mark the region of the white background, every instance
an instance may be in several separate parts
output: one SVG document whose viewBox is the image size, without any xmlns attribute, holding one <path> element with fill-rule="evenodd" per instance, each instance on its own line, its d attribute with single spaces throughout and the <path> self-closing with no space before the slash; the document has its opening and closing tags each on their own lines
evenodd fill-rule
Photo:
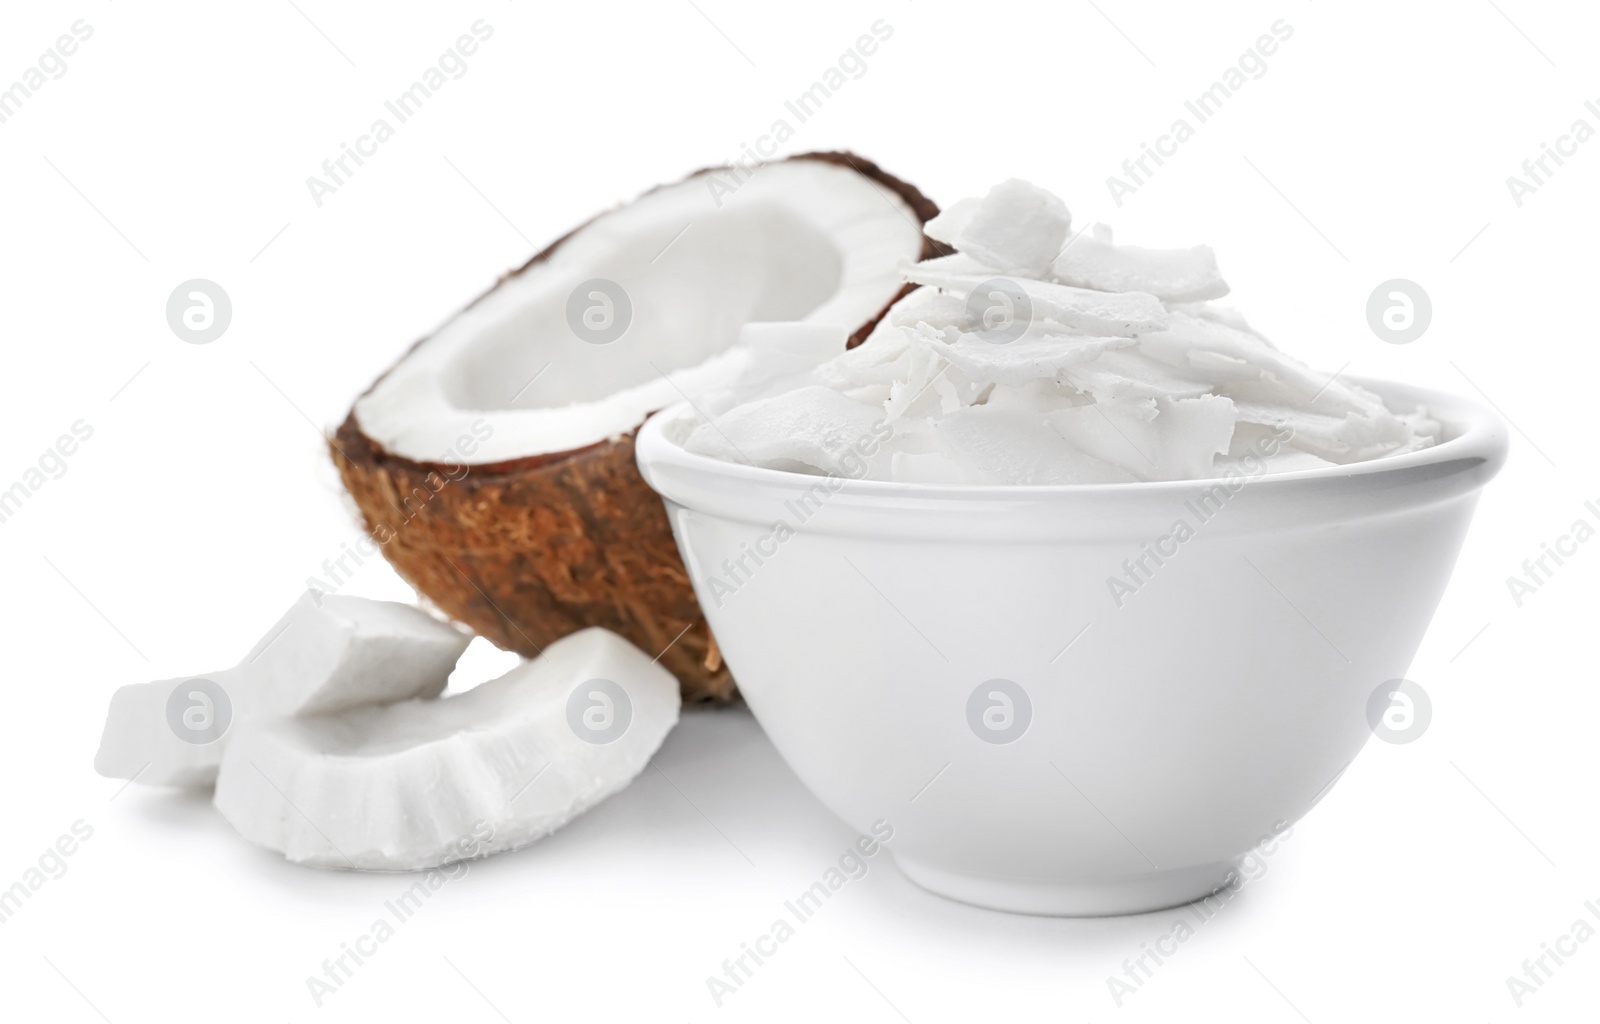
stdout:
<svg viewBox="0 0 1600 1024">
<path fill-rule="evenodd" d="M 11 485 L 79 418 L 95 436 L 0 532 L 6 616 L 0 886 L 9 886 L 79 818 L 94 834 L 0 932 L 0 1015 L 11 1020 L 863 1020 L 1573 1020 L 1600 1001 L 1600 941 L 1590 941 L 1518 1010 L 1504 982 L 1599 901 L 1594 633 L 1600 544 L 1588 545 L 1518 609 L 1505 581 L 1600 498 L 1594 442 L 1597 139 L 1517 207 L 1505 181 L 1600 99 L 1592 7 L 1544 2 L 1163 4 L 1107 0 L 760 4 L 713 0 L 612 3 L 340 4 L 327 1 L 7 4 L 0 25 L 0 85 L 11 82 L 80 17 L 95 34 L 0 130 L 0 314 L 4 319 L 0 487 Z M 1215 245 L 1239 306 L 1278 343 L 1318 365 L 1485 395 L 1515 424 L 1511 465 L 1487 492 L 1454 579 L 1410 674 L 1433 697 L 1434 724 L 1417 743 L 1370 747 L 1242 894 L 1118 1009 L 1105 982 L 1179 915 L 1060 921 L 984 912 L 922 893 L 879 856 L 719 1009 L 705 984 L 854 838 L 800 788 L 744 711 L 690 715 L 635 786 L 535 848 L 483 862 L 444 889 L 319 1010 L 304 981 L 373 922 L 409 880 L 298 869 L 237 839 L 205 799 L 99 779 L 90 768 L 107 698 L 117 685 L 231 665 L 356 531 L 320 438 L 399 351 L 533 250 L 612 203 L 739 153 L 880 17 L 895 34 L 790 142 L 793 151 L 851 146 L 946 203 L 1015 174 L 1053 188 L 1081 219 L 1109 218 L 1125 241 Z M 455 79 L 319 209 L 304 184 L 479 17 L 495 32 Z M 1281 17 L 1295 32 L 1255 79 L 1118 210 L 1104 183 Z M 1433 296 L 1434 323 L 1418 343 L 1389 346 L 1366 327 L 1367 294 L 1391 277 L 1413 278 Z M 195 276 L 220 281 L 235 303 L 232 327 L 213 345 L 185 345 L 166 326 L 167 294 Z M 408 599 L 386 565 L 368 564 L 349 592 Z M 486 678 L 505 658 L 474 648 L 461 681 Z"/>
</svg>

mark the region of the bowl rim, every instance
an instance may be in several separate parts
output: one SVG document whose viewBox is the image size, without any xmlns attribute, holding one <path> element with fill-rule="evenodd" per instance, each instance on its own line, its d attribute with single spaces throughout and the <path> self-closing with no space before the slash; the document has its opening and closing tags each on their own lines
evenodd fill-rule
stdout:
<svg viewBox="0 0 1600 1024">
<path fill-rule="evenodd" d="M 685 400 L 652 414 L 637 432 L 636 461 L 647 484 L 670 500 L 651 472 L 656 465 L 667 466 L 705 478 L 720 478 L 736 486 L 803 486 L 826 480 L 837 494 L 866 499 L 914 499 L 921 504 L 949 502 L 963 504 L 988 498 L 998 500 L 1148 496 L 1152 498 L 1190 493 L 1197 487 L 1232 479 L 1225 475 L 1189 479 L 1081 484 L 930 484 L 854 478 L 828 474 L 810 474 L 731 462 L 689 451 L 665 436 L 667 426 L 687 414 L 702 415 L 692 401 Z M 1252 479 L 1251 490 L 1277 492 L 1336 480 L 1408 476 L 1453 462 L 1464 469 L 1486 467 L 1485 481 L 1499 472 L 1508 456 L 1509 438 L 1506 422 L 1488 403 L 1447 391 L 1357 375 L 1343 378 L 1378 394 L 1389 407 L 1423 406 L 1452 435 L 1442 442 L 1416 451 L 1346 464 L 1260 475 Z"/>
</svg>

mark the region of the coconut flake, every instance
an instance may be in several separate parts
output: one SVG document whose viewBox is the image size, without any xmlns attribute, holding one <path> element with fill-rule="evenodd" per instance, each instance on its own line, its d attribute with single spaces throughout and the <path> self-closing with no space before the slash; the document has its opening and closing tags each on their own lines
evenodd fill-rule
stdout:
<svg viewBox="0 0 1600 1024">
<path fill-rule="evenodd" d="M 977 204 L 950 244 L 985 263 L 1007 271 L 1031 277 L 1041 277 L 1066 240 L 1072 222 L 1065 203 L 1051 193 L 1020 179 L 1011 179 L 994 186 Z"/>
<path fill-rule="evenodd" d="M 1004 311 L 1006 324 L 1014 319 L 1025 322 L 1049 321 L 1077 330 L 1105 335 L 1134 336 L 1167 328 L 1169 315 L 1156 297 L 1141 292 L 1105 293 L 1044 281 L 987 276 L 918 264 L 906 271 L 908 280 L 937 288 L 967 301 L 969 313 L 968 329 L 984 328 L 996 333 L 995 325 L 978 322 L 978 317 L 969 315 L 975 306 Z"/>
<path fill-rule="evenodd" d="M 1202 479 L 1224 472 L 1292 471 L 1412 451 L 1436 443 L 1441 428 L 1423 409 L 1398 415 L 1369 391 L 1308 367 L 1283 353 L 1236 312 L 1208 301 L 1227 292 L 1210 248 L 1158 250 L 1113 246 L 1110 229 L 1097 224 L 1074 241 L 1048 268 L 1034 267 L 1047 239 L 1068 226 L 1067 210 L 1024 182 L 1011 181 L 978 200 L 958 202 L 929 226 L 930 235 L 961 250 L 905 268 L 906 279 L 923 286 L 896 304 L 862 345 L 789 382 L 787 401 L 777 388 L 753 395 L 714 422 L 729 433 L 719 440 L 709 423 L 694 431 L 690 448 L 734 459 L 733 440 L 761 465 L 836 473 L 847 459 L 875 478 L 945 485 L 980 482 L 1013 484 Z M 870 428 L 888 433 L 852 455 L 850 441 Z"/>
<path fill-rule="evenodd" d="M 217 672 L 121 687 L 113 694 L 95 764 L 98 774 L 154 785 L 200 786 L 212 782 L 234 729 L 255 718 L 324 713 L 364 705 L 438 695 L 471 637 L 409 605 L 310 591 L 302 596 L 236 667 Z M 170 706 L 179 708 L 175 721 Z"/>
<path fill-rule="evenodd" d="M 1129 474 L 1088 454 L 1071 444 L 1038 417 L 1022 410 L 975 406 L 946 415 L 938 421 L 937 432 L 946 445 L 947 457 L 972 473 L 984 476 L 989 482 L 1016 485 L 1071 484 L 1124 482 L 1134 478 Z"/>
<path fill-rule="evenodd" d="M 523 846 L 552 832 L 624 787 L 642 771 L 679 717 L 679 685 L 670 673 L 617 635 L 592 627 L 551 643 L 540 657 L 457 696 L 351 709 L 336 714 L 252 722 L 229 746 L 218 779 L 214 805 L 244 838 L 284 854 L 292 862 L 331 868 L 408 872 Z"/>
<path fill-rule="evenodd" d="M 941 355 L 970 379 L 1003 384 L 1019 384 L 1042 378 L 1057 380 L 1071 367 L 1093 359 L 1110 348 L 1133 345 L 1133 339 L 1093 337 L 1050 333 L 1034 328 L 1015 341 L 1004 344 L 992 343 L 975 334 L 948 329 L 942 333 L 920 324 L 915 333 L 916 338 Z"/>
<path fill-rule="evenodd" d="M 723 460 L 768 466 L 795 464 L 823 473 L 844 473 L 856 462 L 851 453 L 870 446 L 871 440 L 882 432 L 883 410 L 853 400 L 833 389 L 811 384 L 793 391 L 742 405 L 695 428 L 685 443 L 686 449 Z"/>
<path fill-rule="evenodd" d="M 980 200 L 973 198 L 963 198 L 945 209 L 924 225 L 924 232 L 928 237 L 952 247 L 956 246 L 959 238 L 971 224 L 980 207 Z"/>
<path fill-rule="evenodd" d="M 1214 252 L 1204 244 L 1187 249 L 1151 249 L 1133 246 L 1116 246 L 1092 236 L 1081 234 L 1071 240 L 1049 268 L 1049 276 L 1067 285 L 1112 292 L 1145 291 L 1167 302 L 1190 302 L 1219 298 L 1227 294 L 1230 288 L 1220 275 Z"/>
</svg>

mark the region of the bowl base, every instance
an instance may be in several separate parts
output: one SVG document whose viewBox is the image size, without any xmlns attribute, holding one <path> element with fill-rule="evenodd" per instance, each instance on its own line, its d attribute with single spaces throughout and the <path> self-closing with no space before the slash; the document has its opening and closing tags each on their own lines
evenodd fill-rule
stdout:
<svg viewBox="0 0 1600 1024">
<path fill-rule="evenodd" d="M 939 896 L 985 908 L 1032 915 L 1090 917 L 1135 914 L 1161 910 L 1199 900 L 1222 888 L 1235 866 L 1228 862 L 1158 871 L 1136 877 L 1102 881 L 1019 880 L 957 873 L 893 853 L 892 860 L 913 883 Z"/>
</svg>

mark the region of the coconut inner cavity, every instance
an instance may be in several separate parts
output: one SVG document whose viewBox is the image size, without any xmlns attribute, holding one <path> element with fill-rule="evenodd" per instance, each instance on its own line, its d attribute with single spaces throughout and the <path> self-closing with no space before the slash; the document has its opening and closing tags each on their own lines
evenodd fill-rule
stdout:
<svg viewBox="0 0 1600 1024">
<path fill-rule="evenodd" d="M 732 191 L 708 186 L 708 172 L 660 189 L 585 224 L 541 261 L 511 277 L 425 340 L 355 405 L 362 432 L 392 453 L 423 462 L 483 463 L 571 451 L 626 433 L 654 411 L 738 378 L 754 359 L 737 344 L 745 324 L 770 320 L 839 326 L 844 337 L 878 315 L 901 284 L 899 269 L 921 253 L 919 220 L 904 199 L 854 170 L 821 160 L 792 160 L 760 167 Z"/>
</svg>

